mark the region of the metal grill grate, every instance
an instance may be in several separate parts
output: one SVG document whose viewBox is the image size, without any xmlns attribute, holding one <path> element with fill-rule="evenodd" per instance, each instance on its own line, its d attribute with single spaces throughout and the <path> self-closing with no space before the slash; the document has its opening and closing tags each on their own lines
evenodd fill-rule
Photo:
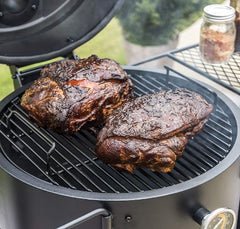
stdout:
<svg viewBox="0 0 240 229">
<path fill-rule="evenodd" d="M 0 137 L 1 147 L 4 154 L 16 167 L 38 178 L 58 186 L 63 186 L 68 188 L 90 192 L 111 193 L 123 193 L 138 192 L 166 187 L 189 180 L 206 172 L 223 160 L 230 151 L 235 141 L 236 131 L 233 127 L 235 125 L 232 113 L 222 100 L 217 97 L 216 94 L 191 80 L 187 80 L 184 76 L 178 74 L 169 68 L 166 74 L 131 69 L 127 71 L 130 74 L 135 87 L 135 94 L 138 96 L 148 93 L 152 93 L 161 90 L 182 87 L 188 88 L 201 94 L 211 103 L 215 103 L 215 108 L 202 132 L 189 142 L 183 155 L 177 162 L 174 170 L 169 173 L 163 173 L 153 172 L 147 169 L 139 169 L 134 171 L 134 175 L 126 172 L 121 172 L 105 164 L 96 157 L 94 150 L 96 139 L 96 133 L 84 130 L 76 133 L 72 136 L 62 135 L 38 127 L 29 118 L 27 114 L 20 105 L 21 94 L 12 101 L 7 104 L 1 114 L 0 125 Z M 47 160 L 48 156 L 50 159 L 49 170 Z"/>
<path fill-rule="evenodd" d="M 198 72 L 204 76 L 213 80 L 218 83 L 239 94 L 240 94 L 240 55 L 236 53 L 234 53 L 228 63 L 220 65 L 214 65 L 208 64 L 203 62 L 199 54 L 199 49 L 198 45 L 194 45 L 180 50 L 175 51 L 170 53 L 169 56 L 186 66 L 187 66 L 193 70 Z"/>
</svg>

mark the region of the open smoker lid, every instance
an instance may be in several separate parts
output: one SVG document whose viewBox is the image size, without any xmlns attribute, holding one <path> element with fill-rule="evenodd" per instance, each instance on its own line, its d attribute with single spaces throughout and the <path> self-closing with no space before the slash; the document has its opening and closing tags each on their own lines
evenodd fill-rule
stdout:
<svg viewBox="0 0 240 229">
<path fill-rule="evenodd" d="M 122 0 L 50 0 L 0 0 L 0 62 L 5 64 L 24 65 L 39 62 L 60 56 L 64 56 L 71 52 L 72 50 L 90 39 L 106 26 L 106 25 L 115 14 L 117 9 L 121 6 Z"/>
</svg>

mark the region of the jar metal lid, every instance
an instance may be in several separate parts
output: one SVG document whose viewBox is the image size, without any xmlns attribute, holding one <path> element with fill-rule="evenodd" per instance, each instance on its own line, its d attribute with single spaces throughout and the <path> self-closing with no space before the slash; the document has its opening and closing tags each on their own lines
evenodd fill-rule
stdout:
<svg viewBox="0 0 240 229">
<path fill-rule="evenodd" d="M 219 4 L 211 4 L 213 5 L 209 5 L 205 7 L 204 8 L 204 17 L 210 20 L 215 21 L 231 21 L 235 19 L 235 10 L 233 7 Z"/>
</svg>

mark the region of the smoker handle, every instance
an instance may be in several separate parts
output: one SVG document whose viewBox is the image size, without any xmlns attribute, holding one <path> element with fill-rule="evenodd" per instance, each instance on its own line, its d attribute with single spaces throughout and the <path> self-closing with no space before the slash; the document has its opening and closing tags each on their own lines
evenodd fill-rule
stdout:
<svg viewBox="0 0 240 229">
<path fill-rule="evenodd" d="M 102 216 L 102 229 L 112 229 L 112 215 L 108 210 L 101 208 L 94 210 L 72 221 L 61 226 L 56 228 L 57 229 L 70 229 L 75 227 L 86 221 L 91 219 L 97 216 Z"/>
</svg>

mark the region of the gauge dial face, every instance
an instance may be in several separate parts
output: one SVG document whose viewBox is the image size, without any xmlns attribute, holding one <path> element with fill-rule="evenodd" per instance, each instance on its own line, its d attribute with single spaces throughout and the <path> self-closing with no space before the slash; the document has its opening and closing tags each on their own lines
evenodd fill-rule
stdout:
<svg viewBox="0 0 240 229">
<path fill-rule="evenodd" d="M 218 209 L 206 216 L 206 217 L 203 221 L 203 229 L 233 229 L 235 224 L 235 212 L 230 209 Z"/>
</svg>

